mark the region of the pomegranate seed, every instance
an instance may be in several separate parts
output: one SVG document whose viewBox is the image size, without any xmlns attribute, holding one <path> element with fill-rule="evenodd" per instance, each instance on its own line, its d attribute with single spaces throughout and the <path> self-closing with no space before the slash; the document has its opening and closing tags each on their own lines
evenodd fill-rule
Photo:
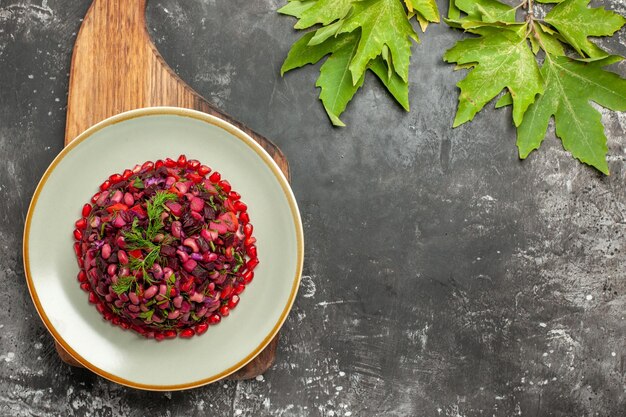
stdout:
<svg viewBox="0 0 626 417">
<path fill-rule="evenodd" d="M 242 212 L 239 217 L 241 223 L 244 224 L 248 223 L 250 219 L 249 218 L 249 214 L 246 212 Z"/>
<path fill-rule="evenodd" d="M 81 241 L 83 237 L 83 235 L 81 231 L 77 229 L 75 229 L 73 233 L 75 239 L 79 241 Z"/>
<path fill-rule="evenodd" d="M 247 205 L 241 201 L 239 200 L 237 201 L 235 201 L 234 206 L 235 210 L 239 212 L 246 212 L 247 210 Z"/>
<path fill-rule="evenodd" d="M 100 314 L 104 314 L 105 310 L 106 312 L 104 305 L 100 302 L 96 304 L 96 308 Z"/>
<path fill-rule="evenodd" d="M 151 161 L 147 161 L 141 166 L 141 170 L 140 171 L 146 172 L 152 170 L 154 167 L 154 163 Z"/>
<path fill-rule="evenodd" d="M 96 202 L 99 198 L 101 193 L 97 193 L 92 196 L 91 201 L 92 203 L 96 203 Z"/>
<path fill-rule="evenodd" d="M 224 305 L 220 307 L 219 312 L 221 316 L 226 317 L 229 315 L 229 307 L 226 305 Z"/>
<path fill-rule="evenodd" d="M 111 184 L 109 180 L 105 180 L 101 185 L 100 188 L 101 191 L 105 191 L 109 188 Z"/>
<path fill-rule="evenodd" d="M 256 242 L 256 238 L 251 236 L 251 237 L 245 239 L 244 244 L 246 246 L 250 246 L 254 244 Z"/>
<path fill-rule="evenodd" d="M 159 159 L 155 163 L 155 169 L 158 169 L 164 166 L 165 165 L 164 161 Z"/>
<path fill-rule="evenodd" d="M 77 280 L 81 283 L 86 283 L 87 281 L 87 276 L 84 270 L 82 270 L 78 273 L 77 278 Z"/>
<path fill-rule="evenodd" d="M 211 172 L 211 170 L 208 166 L 204 165 L 202 165 L 197 169 L 198 174 L 204 177 Z"/>
<path fill-rule="evenodd" d="M 122 175 L 122 177 L 125 181 L 126 180 L 133 174 L 133 171 L 129 169 L 125 169 Z"/>
<path fill-rule="evenodd" d="M 77 257 L 81 257 L 82 255 L 82 251 L 80 242 L 75 242 L 73 246 L 74 251 Z"/>
<path fill-rule="evenodd" d="M 112 174 L 109 178 L 110 183 L 112 184 L 116 184 L 122 181 L 123 179 L 122 175 L 118 174 Z"/>
<path fill-rule="evenodd" d="M 230 184 L 227 180 L 222 180 L 217 184 L 227 193 L 229 193 L 230 192 L 232 188 Z"/>
<path fill-rule="evenodd" d="M 188 168 L 192 170 L 198 170 L 196 169 L 200 166 L 200 162 L 199 161 L 194 159 L 195 160 L 191 160 L 187 161 L 187 168 Z"/>
<path fill-rule="evenodd" d="M 245 284 L 248 284 L 253 280 L 254 276 L 254 272 L 251 270 L 247 270 L 243 275 L 243 279 Z"/>
<path fill-rule="evenodd" d="M 83 291 L 88 292 L 91 290 L 90 284 L 88 282 L 85 282 L 81 283 L 80 287 Z"/>
<path fill-rule="evenodd" d="M 251 271 L 254 270 L 259 263 L 258 258 L 254 258 L 249 261 L 248 261 L 246 265 L 247 269 Z"/>
<path fill-rule="evenodd" d="M 203 177 L 197 174 L 193 173 L 188 173 L 187 176 L 194 184 L 196 184 L 200 183 L 203 179 Z"/>
<path fill-rule="evenodd" d="M 251 245 L 247 247 L 246 248 L 246 254 L 251 258 L 257 258 L 257 248 L 255 245 Z"/>
<path fill-rule="evenodd" d="M 240 300 L 240 297 L 237 295 L 233 295 L 229 301 L 228 302 L 228 307 L 231 309 L 235 308 L 238 304 Z"/>
<path fill-rule="evenodd" d="M 238 295 L 242 293 L 245 289 L 245 285 L 241 283 L 239 283 L 235 285 L 234 290 L 235 295 Z"/>
<path fill-rule="evenodd" d="M 209 176 L 209 180 L 213 183 L 215 184 L 219 182 L 221 179 L 221 175 L 218 171 L 214 172 Z"/>
<path fill-rule="evenodd" d="M 86 220 L 83 218 L 80 219 L 75 222 L 75 224 L 76 228 L 82 230 L 86 228 L 87 224 Z"/>
<path fill-rule="evenodd" d="M 201 323 L 197 325 L 196 324 L 195 329 L 196 335 L 200 335 L 204 333 L 208 330 L 209 325 L 206 323 Z"/>
<path fill-rule="evenodd" d="M 183 338 L 189 338 L 193 337 L 195 333 L 193 329 L 189 328 L 182 330 L 179 334 L 180 337 Z"/>
<path fill-rule="evenodd" d="M 108 321 L 109 321 L 113 318 L 113 314 L 111 312 L 105 311 L 104 314 L 104 319 Z"/>
<path fill-rule="evenodd" d="M 112 323 L 112 324 L 116 325 L 120 325 L 121 320 L 120 319 L 118 316 L 114 316 L 111 321 Z"/>
<path fill-rule="evenodd" d="M 165 338 L 171 339 L 176 337 L 176 331 L 174 330 L 166 330 L 164 333 Z"/>
<path fill-rule="evenodd" d="M 98 302 L 98 300 L 94 292 L 90 290 L 88 298 L 89 302 L 90 303 L 94 304 Z"/>
<path fill-rule="evenodd" d="M 221 320 L 221 316 L 218 314 L 213 314 L 208 318 L 208 322 L 212 325 L 218 324 Z"/>
<path fill-rule="evenodd" d="M 183 154 L 181 154 L 177 160 L 177 165 L 178 167 L 183 168 L 186 166 L 187 160 L 186 156 Z"/>
<path fill-rule="evenodd" d="M 82 209 L 82 216 L 84 217 L 88 217 L 92 210 L 92 206 L 88 203 L 84 205 Z"/>
<path fill-rule="evenodd" d="M 221 292 L 220 297 L 222 300 L 226 299 L 231 295 L 233 291 L 233 287 L 229 285 L 225 287 L 224 287 Z"/>
<path fill-rule="evenodd" d="M 165 335 L 161 332 L 155 332 L 154 335 L 155 340 L 159 341 L 159 342 L 165 339 Z"/>
<path fill-rule="evenodd" d="M 230 191 L 228 197 L 231 200 L 236 201 L 240 199 L 241 197 L 241 195 L 235 191 Z"/>
<path fill-rule="evenodd" d="M 248 223 L 244 225 L 243 229 L 245 237 L 248 238 L 252 235 L 253 229 L 253 225 L 250 223 Z"/>
<path fill-rule="evenodd" d="M 119 325 L 124 329 L 127 330 L 130 328 L 130 324 L 128 322 L 124 321 L 120 321 Z"/>
</svg>

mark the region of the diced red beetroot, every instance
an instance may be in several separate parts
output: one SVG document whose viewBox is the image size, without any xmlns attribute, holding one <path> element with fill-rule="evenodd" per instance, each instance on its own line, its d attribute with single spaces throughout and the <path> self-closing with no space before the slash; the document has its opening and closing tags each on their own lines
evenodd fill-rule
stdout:
<svg viewBox="0 0 626 417">
<path fill-rule="evenodd" d="M 191 210 L 198 212 L 202 211 L 204 208 L 205 204 L 204 200 L 198 197 L 193 197 L 190 203 L 190 206 Z"/>
<path fill-rule="evenodd" d="M 187 193 L 192 183 L 191 181 L 188 181 L 184 182 L 178 182 L 173 185 L 178 189 L 178 191 L 182 194 L 183 194 Z"/>
<path fill-rule="evenodd" d="M 140 219 L 146 218 L 147 216 L 147 214 L 144 208 L 140 205 L 136 205 L 132 207 L 131 208 L 130 210 L 137 214 Z"/>
<path fill-rule="evenodd" d="M 186 271 L 188 272 L 192 272 L 197 265 L 197 263 L 196 261 L 192 259 L 188 259 L 184 264 L 183 266 Z"/>
<path fill-rule="evenodd" d="M 215 230 L 202 229 L 201 232 L 201 237 L 207 241 L 210 242 L 215 241 L 218 237 L 218 232 Z"/>
<path fill-rule="evenodd" d="M 227 212 L 222 214 L 217 218 L 226 225 L 227 229 L 227 231 L 233 232 L 237 230 L 239 226 L 239 223 L 236 216 L 231 212 Z"/>
</svg>

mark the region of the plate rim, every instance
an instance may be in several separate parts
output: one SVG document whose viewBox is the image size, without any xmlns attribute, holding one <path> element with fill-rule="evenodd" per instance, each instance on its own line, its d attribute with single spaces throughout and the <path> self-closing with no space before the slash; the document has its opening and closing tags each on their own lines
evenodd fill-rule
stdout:
<svg viewBox="0 0 626 417">
<path fill-rule="evenodd" d="M 83 366 L 103 378 L 124 386 L 149 391 L 179 391 L 203 386 L 225 378 L 251 362 L 272 340 L 283 325 L 295 301 L 303 270 L 304 252 L 303 224 L 295 197 L 287 179 L 272 157 L 253 139 L 243 131 L 232 124 L 218 117 L 198 111 L 179 107 L 162 106 L 164 107 L 146 107 L 120 113 L 103 120 L 84 131 L 62 149 L 46 169 L 35 190 L 28 209 L 24 228 L 22 253 L 25 276 L 29 293 L 38 314 L 47 330 L 69 355 Z M 74 148 L 91 137 L 97 132 L 109 126 L 132 119 L 153 115 L 170 115 L 187 117 L 205 122 L 227 131 L 250 147 L 270 169 L 278 181 L 288 202 L 295 228 L 297 249 L 296 270 L 288 300 L 276 323 L 258 346 L 250 353 L 234 365 L 212 376 L 183 384 L 161 385 L 143 384 L 119 377 L 97 367 L 85 359 L 64 340 L 49 320 L 41 304 L 31 276 L 29 253 L 29 237 L 33 212 L 43 188 L 56 167 Z"/>
</svg>

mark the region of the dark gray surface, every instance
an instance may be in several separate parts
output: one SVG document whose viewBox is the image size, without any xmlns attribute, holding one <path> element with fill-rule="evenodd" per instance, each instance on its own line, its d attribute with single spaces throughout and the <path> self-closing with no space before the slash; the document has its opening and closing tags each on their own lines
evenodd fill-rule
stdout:
<svg viewBox="0 0 626 417">
<path fill-rule="evenodd" d="M 313 88 L 318 69 L 311 67 L 280 78 L 278 69 L 296 35 L 292 19 L 274 13 L 282 0 L 150 1 L 147 14 L 152 35 L 169 64 L 206 98 L 277 143 L 289 158 L 306 234 L 306 263 L 301 292 L 283 330 L 276 366 L 257 381 L 220 383 L 183 393 L 147 393 L 124 388 L 61 362 L 29 298 L 22 267 L 21 246 L 24 217 L 34 188 L 45 168 L 62 148 L 68 72 L 72 45 L 89 0 L 0 0 L 0 259 L 0 415 L 5 416 L 426 416 L 622 416 L 626 414 L 626 267 L 625 114 L 602 113 L 609 137 L 611 177 L 603 177 L 569 158 L 551 132 L 541 151 L 520 163 L 514 146 L 515 136 L 507 111 L 484 111 L 470 124 L 451 130 L 460 74 L 441 62 L 441 53 L 463 35 L 442 25 L 433 26 L 414 50 L 410 76 L 412 113 L 403 113 L 371 76 L 343 118 L 348 128 L 332 129 Z M 626 54 L 624 31 L 611 44 L 613 52 Z M 609 0 L 603 3 L 626 14 L 623 0 Z M 626 64 L 616 69 L 626 75 Z"/>
</svg>

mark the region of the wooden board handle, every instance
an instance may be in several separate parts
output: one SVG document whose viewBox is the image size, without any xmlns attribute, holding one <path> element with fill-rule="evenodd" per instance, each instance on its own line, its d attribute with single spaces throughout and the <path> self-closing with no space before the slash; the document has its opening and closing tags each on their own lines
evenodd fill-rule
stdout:
<svg viewBox="0 0 626 417">
<path fill-rule="evenodd" d="M 178 77 L 166 63 L 152 42 L 147 30 L 145 14 L 146 0 L 94 0 L 83 21 L 73 51 L 70 75 L 65 141 L 66 146 L 83 131 L 104 119 L 125 111 L 152 106 L 173 106 L 199 110 L 227 121 L 244 131 L 268 151 L 289 180 L 289 165 L 283 153 L 271 142 L 209 103 Z M 250 363 L 229 378 L 234 379 L 245 379 L 252 378 L 265 372 L 274 362 L 279 335 Z M 61 359 L 71 365 L 82 366 L 57 343 L 56 347 Z"/>
</svg>

